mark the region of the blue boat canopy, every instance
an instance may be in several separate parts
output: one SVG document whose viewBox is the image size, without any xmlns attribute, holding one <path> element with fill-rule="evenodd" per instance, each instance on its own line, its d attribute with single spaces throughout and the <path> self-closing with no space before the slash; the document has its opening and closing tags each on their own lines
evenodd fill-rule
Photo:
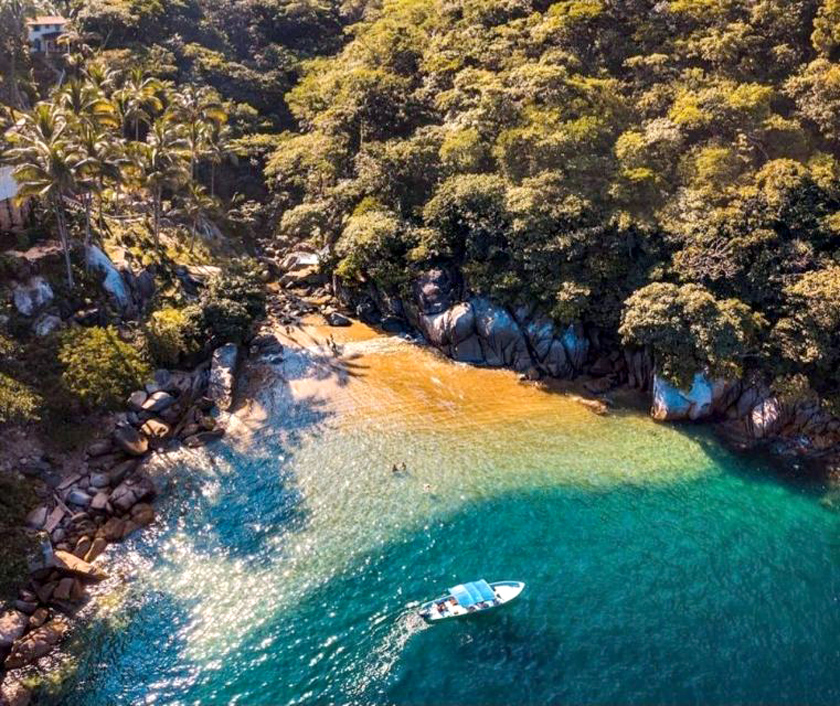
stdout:
<svg viewBox="0 0 840 706">
<path fill-rule="evenodd" d="M 496 598 L 492 588 L 484 579 L 477 581 L 459 585 L 449 589 L 452 595 L 462 607 L 467 608 L 483 601 L 491 602 Z"/>
</svg>

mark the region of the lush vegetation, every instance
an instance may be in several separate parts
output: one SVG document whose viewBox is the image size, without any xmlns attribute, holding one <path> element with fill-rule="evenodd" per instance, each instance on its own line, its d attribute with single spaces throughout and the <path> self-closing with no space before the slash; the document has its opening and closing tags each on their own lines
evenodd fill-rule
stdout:
<svg viewBox="0 0 840 706">
<path fill-rule="evenodd" d="M 733 376 L 748 368 L 779 379 L 803 373 L 824 395 L 837 395 L 838 236 L 840 232 L 840 88 L 840 7 L 832 0 L 638 0 L 612 4 L 598 0 L 458 0 L 384 0 L 352 28 L 352 40 L 335 57 L 313 59 L 286 99 L 301 128 L 284 136 L 267 169 L 278 199 L 287 207 L 278 228 L 283 235 L 314 234 L 335 253 L 337 270 L 347 281 L 368 280 L 397 291 L 413 272 L 434 263 L 453 263 L 462 269 L 471 288 L 507 303 L 536 302 L 560 321 L 580 320 L 632 345 L 653 345 L 665 373 L 683 382 L 695 367 Z"/>
</svg>

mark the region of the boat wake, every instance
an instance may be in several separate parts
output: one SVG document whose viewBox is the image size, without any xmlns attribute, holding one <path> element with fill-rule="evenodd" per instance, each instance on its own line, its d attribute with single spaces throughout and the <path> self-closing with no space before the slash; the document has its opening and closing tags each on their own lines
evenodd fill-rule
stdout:
<svg viewBox="0 0 840 706">
<path fill-rule="evenodd" d="M 430 627 L 417 613 L 415 608 L 409 608 L 406 612 L 402 613 L 376 647 L 368 656 L 366 665 L 361 676 L 355 684 L 353 690 L 353 696 L 365 702 L 365 697 L 372 697 L 376 702 L 376 696 L 385 693 L 386 681 L 402 654 L 405 647 L 413 636 Z"/>
</svg>

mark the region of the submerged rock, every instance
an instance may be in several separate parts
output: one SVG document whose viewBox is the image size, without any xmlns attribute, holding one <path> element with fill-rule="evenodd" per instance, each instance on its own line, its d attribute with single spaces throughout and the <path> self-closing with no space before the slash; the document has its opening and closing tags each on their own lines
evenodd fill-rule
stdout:
<svg viewBox="0 0 840 706">
<path fill-rule="evenodd" d="M 31 702 L 31 692 L 18 681 L 7 676 L 0 685 L 0 706 L 28 706 Z"/>
</svg>

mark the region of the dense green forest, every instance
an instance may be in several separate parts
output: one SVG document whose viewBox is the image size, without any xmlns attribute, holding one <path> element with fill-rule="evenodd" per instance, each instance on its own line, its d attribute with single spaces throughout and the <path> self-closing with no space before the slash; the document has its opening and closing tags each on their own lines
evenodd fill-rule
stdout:
<svg viewBox="0 0 840 706">
<path fill-rule="evenodd" d="M 288 133 L 270 161 L 267 175 L 284 208 L 278 231 L 293 238 L 316 234 L 331 248 L 337 273 L 347 281 L 371 281 L 386 290 L 403 292 L 413 273 L 435 263 L 457 263 L 472 290 L 506 303 L 537 302 L 559 322 L 581 321 L 626 344 L 653 346 L 661 371 L 681 383 L 702 367 L 728 378 L 759 373 L 780 388 L 837 396 L 840 383 L 838 327 L 840 320 L 840 217 L 838 148 L 840 144 L 840 4 L 832 0 L 567 0 L 553 3 L 528 0 L 393 0 L 369 8 L 338 55 L 307 61 L 303 77 L 285 99 L 300 128 Z"/>
<path fill-rule="evenodd" d="M 5 290 L 0 315 L 0 422 L 35 422 L 74 438 L 74 425 L 100 410 L 122 406 L 128 392 L 142 385 L 155 367 L 193 365 L 222 342 L 248 340 L 253 322 L 264 314 L 265 268 L 254 258 L 261 252 L 256 240 L 276 216 L 262 172 L 281 132 L 296 126 L 284 98 L 300 77 L 302 62 L 323 53 L 336 53 L 344 41 L 342 30 L 354 13 L 329 2 L 102 0 L 50 3 L 37 0 L 0 0 L 0 166 L 12 167 L 18 187 L 17 199 L 33 207 L 25 229 L 3 234 L 0 256 L 0 283 Z M 35 51 L 29 42 L 27 23 L 40 16 L 66 18 L 52 52 Z M 190 280 L 189 268 L 211 266 L 208 281 Z"/>
<path fill-rule="evenodd" d="M 105 170 L 102 184 L 88 175 L 64 186 L 90 205 L 88 217 L 63 225 L 61 213 L 45 213 L 65 239 L 100 239 L 95 211 L 102 210 L 109 181 L 152 198 L 147 228 L 156 236 L 160 215 L 183 223 L 181 245 L 192 252 L 197 222 L 213 218 L 231 243 L 261 234 L 287 244 L 306 240 L 324 250 L 323 266 L 348 286 L 373 284 L 386 293 L 407 296 L 414 275 L 434 265 L 457 267 L 470 290 L 511 306 L 532 302 L 559 323 L 582 322 L 606 341 L 653 349 L 661 373 L 683 384 L 699 369 L 724 378 L 760 377 L 780 391 L 840 400 L 840 163 L 840 4 L 832 0 L 563 0 L 396 0 L 340 3 L 329 0 L 73 0 L 53 6 L 22 0 L 4 0 L 2 90 L 8 129 L 19 112 L 73 111 L 84 97 L 96 125 L 118 143 L 117 176 Z M 61 90 L 21 43 L 26 17 L 52 8 L 71 18 Z M 6 156 L 21 158 L 20 139 L 7 132 Z M 158 320 L 185 319 L 176 300 Z M 162 160 L 157 171 L 148 169 L 152 152 Z"/>
</svg>

